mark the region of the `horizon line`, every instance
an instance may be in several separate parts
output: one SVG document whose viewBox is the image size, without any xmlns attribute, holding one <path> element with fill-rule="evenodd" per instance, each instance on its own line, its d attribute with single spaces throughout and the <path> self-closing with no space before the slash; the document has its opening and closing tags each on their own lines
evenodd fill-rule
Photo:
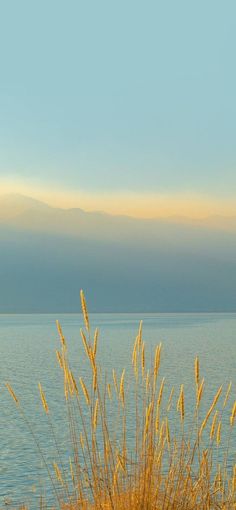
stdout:
<svg viewBox="0 0 236 510">
<path fill-rule="evenodd" d="M 144 312 L 134 311 L 127 312 L 119 311 L 115 312 L 107 311 L 101 311 L 97 312 L 91 311 L 90 310 L 89 315 L 100 315 L 104 314 L 108 315 L 138 315 L 142 314 L 147 315 L 147 314 L 152 315 L 168 315 L 172 314 L 177 315 L 202 315 L 204 314 L 213 315 L 217 314 L 222 315 L 228 314 L 233 315 L 231 314 L 236 314 L 236 309 L 233 311 L 186 311 L 155 311 L 157 312 L 149 311 Z M 11 316 L 16 315 L 20 316 L 25 315 L 56 315 L 54 314 L 63 315 L 78 315 L 83 317 L 83 312 L 9 312 L 3 313 L 5 312 L 0 312 L 0 316 Z"/>
</svg>

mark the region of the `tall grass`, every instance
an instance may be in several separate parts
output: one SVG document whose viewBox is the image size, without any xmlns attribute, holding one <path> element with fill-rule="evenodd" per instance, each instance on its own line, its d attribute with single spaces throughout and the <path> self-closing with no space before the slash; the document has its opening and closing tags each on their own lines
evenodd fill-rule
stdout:
<svg viewBox="0 0 236 510">
<path fill-rule="evenodd" d="M 229 462 L 232 452 L 232 434 L 236 419 L 236 402 L 228 412 L 227 407 L 231 389 L 231 382 L 226 390 L 221 386 L 217 389 L 208 410 L 203 414 L 203 403 L 205 388 L 204 380 L 200 375 L 199 359 L 195 359 L 193 370 L 193 379 L 195 386 L 195 400 L 192 404 L 192 414 L 186 418 L 185 388 L 181 384 L 179 392 L 175 393 L 174 388 L 164 397 L 166 382 L 159 374 L 162 346 L 158 344 L 149 364 L 143 338 L 141 321 L 135 341 L 130 364 L 131 370 L 123 370 L 120 374 L 114 369 L 109 378 L 97 361 L 99 334 L 97 329 L 92 334 L 85 298 L 81 290 L 81 301 L 85 328 L 81 332 L 81 339 L 86 355 L 90 376 L 88 381 L 81 377 L 77 378 L 73 372 L 70 364 L 67 343 L 60 324 L 56 322 L 60 340 L 60 350 L 56 353 L 64 383 L 64 396 L 66 403 L 71 441 L 72 451 L 68 469 L 64 465 L 60 450 L 60 443 L 55 434 L 51 420 L 50 409 L 43 387 L 39 383 L 39 393 L 44 410 L 50 423 L 58 454 L 52 466 L 48 466 L 36 436 L 35 440 L 50 477 L 56 508 L 73 510 L 187 510 L 236 509 L 236 464 Z M 228 423 L 227 441 L 223 456 L 219 455 L 224 417 Z M 20 401 L 8 382 L 7 389 L 26 420 Z M 40 507 L 47 508 L 46 501 Z"/>
</svg>

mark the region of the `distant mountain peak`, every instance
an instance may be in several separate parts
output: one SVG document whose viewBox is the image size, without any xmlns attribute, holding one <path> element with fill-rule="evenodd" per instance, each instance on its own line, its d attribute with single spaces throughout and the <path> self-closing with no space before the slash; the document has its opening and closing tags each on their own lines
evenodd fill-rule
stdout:
<svg viewBox="0 0 236 510">
<path fill-rule="evenodd" d="M 34 198 L 18 193 L 10 193 L 6 194 L 0 195 L 0 205 L 18 206 L 33 207 L 44 207 L 50 208 L 50 206 L 44 202 Z"/>
<path fill-rule="evenodd" d="M 33 212 L 37 212 L 38 214 L 42 214 L 53 209 L 49 205 L 36 199 L 17 193 L 11 193 L 9 194 L 0 195 L 0 222 L 2 223 L 15 220 L 23 215 L 27 214 L 30 216 Z"/>
</svg>

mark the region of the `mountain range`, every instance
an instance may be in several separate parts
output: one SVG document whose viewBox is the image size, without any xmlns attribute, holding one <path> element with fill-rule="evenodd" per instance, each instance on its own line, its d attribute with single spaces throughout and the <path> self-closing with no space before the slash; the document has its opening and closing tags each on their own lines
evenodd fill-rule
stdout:
<svg viewBox="0 0 236 510">
<path fill-rule="evenodd" d="M 126 312 L 167 312 L 234 311 L 236 307 L 235 289 L 236 285 L 236 217 L 211 217 L 201 220 L 174 217 L 163 219 L 139 219 L 126 216 L 114 216 L 101 212 L 87 212 L 78 208 L 68 209 L 56 208 L 31 198 L 20 195 L 0 195 L 0 313 L 67 312 L 74 312 L 79 310 L 79 291 L 81 287 L 86 291 L 91 311 Z"/>
</svg>

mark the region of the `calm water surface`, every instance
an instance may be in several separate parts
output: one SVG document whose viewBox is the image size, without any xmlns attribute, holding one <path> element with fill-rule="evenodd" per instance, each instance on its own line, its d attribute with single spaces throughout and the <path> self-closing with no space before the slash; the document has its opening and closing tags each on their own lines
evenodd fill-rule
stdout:
<svg viewBox="0 0 236 510">
<path fill-rule="evenodd" d="M 0 315 L 0 509 L 5 503 L 18 504 L 22 502 L 31 502 L 31 508 L 38 508 L 38 498 L 41 493 L 47 492 L 49 485 L 35 442 L 4 386 L 4 381 L 9 381 L 21 399 L 25 413 L 30 422 L 41 445 L 50 466 L 56 455 L 55 446 L 39 400 L 37 384 L 41 382 L 45 390 L 50 407 L 56 431 L 60 438 L 61 447 L 66 461 L 68 456 L 68 434 L 65 422 L 65 410 L 61 396 L 63 391 L 60 371 L 54 351 L 60 347 L 54 320 L 59 319 L 62 325 L 69 344 L 71 358 L 76 374 L 86 377 L 86 367 L 80 337 L 80 329 L 82 321 L 81 315 Z M 144 321 L 144 337 L 147 347 L 151 348 L 162 340 L 163 346 L 163 353 L 161 371 L 167 379 L 167 385 L 178 387 L 183 382 L 189 390 L 189 400 L 193 395 L 193 359 L 198 353 L 201 363 L 201 373 L 206 379 L 206 406 L 210 403 L 215 389 L 222 383 L 226 386 L 229 381 L 233 380 L 233 388 L 230 403 L 236 398 L 236 314 L 92 314 L 91 319 L 93 326 L 98 326 L 100 331 L 100 339 L 98 355 L 108 374 L 114 366 L 118 372 L 129 363 L 130 355 L 140 319 Z"/>
</svg>

